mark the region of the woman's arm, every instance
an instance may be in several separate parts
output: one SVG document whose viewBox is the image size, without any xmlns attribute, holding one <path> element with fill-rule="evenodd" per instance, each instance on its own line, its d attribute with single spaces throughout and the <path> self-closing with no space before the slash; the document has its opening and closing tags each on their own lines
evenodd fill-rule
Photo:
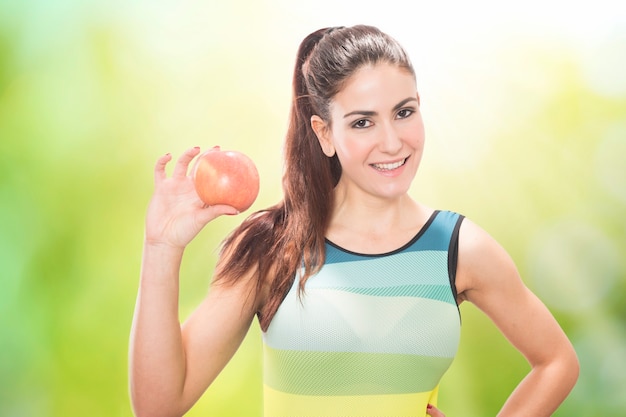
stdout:
<svg viewBox="0 0 626 417">
<path fill-rule="evenodd" d="M 243 339 L 256 312 L 255 297 L 247 297 L 255 288 L 250 277 L 244 277 L 233 286 L 213 286 L 206 298 L 181 329 L 178 314 L 179 271 L 185 247 L 209 221 L 223 214 L 236 214 L 236 210 L 227 206 L 205 207 L 197 197 L 191 180 L 187 175 L 189 163 L 200 151 L 195 147 L 182 155 L 176 164 L 171 178 L 166 178 L 165 167 L 172 157 L 167 155 L 159 159 L 155 168 L 155 192 L 148 208 L 141 274 L 130 343 L 130 390 L 133 407 L 137 417 L 181 416 L 194 404 L 232 356 Z"/>
<path fill-rule="evenodd" d="M 524 285 L 512 260 L 505 250 L 489 234 L 465 218 L 460 230 L 457 282 L 460 301 L 467 300 L 473 303 L 491 319 L 504 335 L 524 356 L 531 366 L 531 370 L 509 397 L 498 415 L 500 417 L 529 416 L 538 417 L 551 415 L 563 401 L 576 383 L 579 371 L 579 363 L 573 347 L 565 334 L 546 306 Z"/>
</svg>

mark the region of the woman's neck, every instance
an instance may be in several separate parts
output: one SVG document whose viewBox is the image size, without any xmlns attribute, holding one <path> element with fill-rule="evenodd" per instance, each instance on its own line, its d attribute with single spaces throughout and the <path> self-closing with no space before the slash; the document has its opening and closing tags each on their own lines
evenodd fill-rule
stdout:
<svg viewBox="0 0 626 417">
<path fill-rule="evenodd" d="M 393 250 L 407 242 L 421 229 L 434 211 L 416 202 L 407 194 L 391 199 L 384 199 L 369 195 L 350 196 L 339 187 L 335 191 L 334 205 L 328 230 L 326 236 L 332 242 L 349 250 L 362 253 L 382 253 Z"/>
</svg>

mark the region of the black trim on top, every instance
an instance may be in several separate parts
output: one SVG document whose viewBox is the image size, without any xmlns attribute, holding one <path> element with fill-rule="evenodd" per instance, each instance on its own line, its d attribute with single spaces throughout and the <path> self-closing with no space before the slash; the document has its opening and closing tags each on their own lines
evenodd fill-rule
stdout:
<svg viewBox="0 0 626 417">
<path fill-rule="evenodd" d="M 366 254 L 352 251 L 344 248 L 325 238 L 325 242 L 336 249 L 348 254 L 364 257 L 372 257 L 370 258 L 389 256 L 403 251 L 415 243 L 428 229 L 435 219 L 438 214 L 441 210 L 434 210 L 432 214 L 418 232 L 410 241 L 398 248 L 389 252 L 373 254 Z"/>
<path fill-rule="evenodd" d="M 456 276 L 458 257 L 459 235 L 460 227 L 462 222 L 465 217 L 463 215 L 459 215 L 451 236 L 449 249 L 448 252 L 448 271 L 451 289 L 452 289 L 454 298 L 458 308 L 457 292 L 456 283 Z"/>
</svg>

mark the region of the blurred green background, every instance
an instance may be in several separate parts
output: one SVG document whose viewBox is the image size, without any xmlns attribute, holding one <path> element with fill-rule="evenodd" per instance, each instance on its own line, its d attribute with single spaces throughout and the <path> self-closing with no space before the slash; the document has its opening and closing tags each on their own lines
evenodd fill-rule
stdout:
<svg viewBox="0 0 626 417">
<path fill-rule="evenodd" d="M 626 414 L 626 81 L 626 11 L 616 2 L 531 1 L 511 3 L 490 1 L 414 2 L 321 1 L 305 4 L 284 0 L 215 2 L 159 0 L 155 1 L 3 0 L 0 11 L 0 416 L 131 416 L 127 385 L 127 345 L 139 274 L 144 212 L 152 190 L 152 166 L 157 157 L 169 151 L 176 155 L 192 145 L 242 150 L 256 160 L 261 177 L 261 193 L 252 210 L 272 204 L 281 197 L 282 141 L 287 122 L 292 65 L 299 40 L 318 27 L 371 23 L 397 37 L 408 49 L 416 67 L 427 134 L 427 152 L 411 193 L 427 205 L 460 211 L 492 233 L 513 256 L 525 280 L 554 313 L 576 346 L 582 364 L 581 379 L 556 416 L 622 416 Z M 440 405 L 449 416 L 478 417 L 493 416 L 527 369 L 526 362 L 472 305 L 462 305 L 463 331 L 460 353 L 443 382 Z M 261 416 L 261 336 L 256 322 L 244 346 L 188 416 Z M 181 319 L 187 316 L 205 293 L 219 242 L 243 217 L 217 219 L 190 245 L 182 268 Z"/>
</svg>

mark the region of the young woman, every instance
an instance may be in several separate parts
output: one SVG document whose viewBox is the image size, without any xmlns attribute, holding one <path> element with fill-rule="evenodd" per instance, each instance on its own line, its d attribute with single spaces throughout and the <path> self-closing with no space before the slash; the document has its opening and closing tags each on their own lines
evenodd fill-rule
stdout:
<svg viewBox="0 0 626 417">
<path fill-rule="evenodd" d="M 164 172 L 171 155 L 161 157 L 155 167 L 155 191 L 147 213 L 142 271 L 130 347 L 130 381 L 132 402 L 137 416 L 181 416 L 193 405 L 229 361 L 244 338 L 254 317 L 258 316 L 264 339 L 264 407 L 266 417 L 347 416 L 444 416 L 435 406 L 439 381 L 456 353 L 460 330 L 459 303 L 468 300 L 485 312 L 531 365 L 531 371 L 508 398 L 498 416 L 550 416 L 575 385 L 579 364 L 570 342 L 546 307 L 524 286 L 510 257 L 484 230 L 457 213 L 432 209 L 413 200 L 407 193 L 419 167 L 425 143 L 414 70 L 405 52 L 395 40 L 371 26 L 321 29 L 306 37 L 299 48 L 294 74 L 294 94 L 285 150 L 284 199 L 277 205 L 250 215 L 224 242 L 209 294 L 181 328 L 178 319 L 179 270 L 185 246 L 215 217 L 238 213 L 230 206 L 204 206 L 197 197 L 187 170 L 200 148 L 190 149 L 179 158 L 170 178 Z"/>
</svg>

